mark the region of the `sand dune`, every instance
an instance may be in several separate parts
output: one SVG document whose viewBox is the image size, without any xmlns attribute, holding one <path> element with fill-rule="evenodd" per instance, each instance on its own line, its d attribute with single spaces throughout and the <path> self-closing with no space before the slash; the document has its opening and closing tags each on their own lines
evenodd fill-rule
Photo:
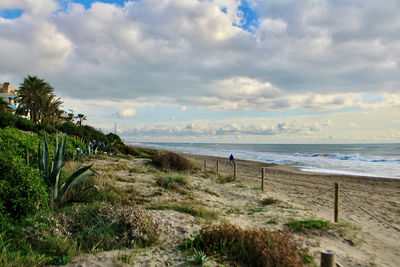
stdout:
<svg viewBox="0 0 400 267">
<path fill-rule="evenodd" d="M 118 181 L 118 186 L 123 187 L 127 185 L 134 186 L 141 198 L 146 200 L 142 205 L 147 208 L 151 209 L 159 205 L 180 205 L 189 201 L 193 205 L 198 205 L 219 212 L 219 218 L 211 221 L 174 210 L 151 210 L 152 215 L 158 220 L 163 230 L 162 238 L 157 244 L 148 249 L 129 251 L 112 251 L 90 255 L 82 255 L 66 266 L 112 266 L 121 265 L 118 259 L 121 254 L 129 253 L 135 256 L 134 266 L 187 266 L 189 261 L 177 247 L 184 238 L 197 233 L 201 226 L 223 222 L 229 222 L 245 228 L 265 227 L 271 229 L 281 229 L 284 223 L 294 219 L 299 220 L 315 218 L 333 221 L 334 182 L 339 183 L 341 188 L 370 212 L 389 223 L 398 227 L 400 223 L 400 180 L 306 173 L 290 167 L 249 161 L 237 161 L 237 182 L 223 184 L 217 183 L 216 163 L 219 159 L 219 172 L 224 175 L 233 174 L 233 169 L 227 159 L 193 155 L 184 155 L 196 161 L 203 169 L 200 173 L 187 174 L 190 179 L 190 198 L 174 192 L 162 190 L 154 184 L 155 175 L 151 172 L 130 173 L 126 170 L 116 170 L 112 173 L 123 178 Z M 400 266 L 400 231 L 380 222 L 357 207 L 342 194 L 340 201 L 340 210 L 339 217 L 341 226 L 333 230 L 302 233 L 296 233 L 296 239 L 308 248 L 318 264 L 321 250 L 331 249 L 336 251 L 338 262 L 345 266 Z M 132 160 L 107 158 L 95 161 L 101 174 L 103 168 L 110 170 L 118 163 L 123 163 L 133 167 L 149 168 L 147 159 Z M 259 202 L 268 196 L 278 200 L 278 204 L 263 206 Z M 262 167 L 267 167 L 264 191 L 259 190 Z M 207 175 L 204 175 L 204 159 L 207 161 Z M 209 266 L 218 266 L 214 263 L 210 262 Z"/>
</svg>

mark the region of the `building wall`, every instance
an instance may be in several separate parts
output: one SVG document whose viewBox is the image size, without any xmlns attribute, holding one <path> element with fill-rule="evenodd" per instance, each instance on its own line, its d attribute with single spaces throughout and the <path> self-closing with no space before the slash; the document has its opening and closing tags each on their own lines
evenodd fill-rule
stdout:
<svg viewBox="0 0 400 267">
<path fill-rule="evenodd" d="M 10 85 L 10 83 L 6 82 L 2 84 L 0 84 L 0 97 L 2 97 L 9 103 L 9 107 L 13 110 L 10 112 L 15 113 L 15 110 L 18 106 L 17 90 Z"/>
</svg>

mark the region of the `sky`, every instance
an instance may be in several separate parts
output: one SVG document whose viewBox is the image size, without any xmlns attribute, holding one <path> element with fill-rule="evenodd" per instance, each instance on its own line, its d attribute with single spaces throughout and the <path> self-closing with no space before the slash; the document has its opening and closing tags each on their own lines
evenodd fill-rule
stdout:
<svg viewBox="0 0 400 267">
<path fill-rule="evenodd" d="M 8 81 L 16 88 L 27 75 L 36 75 L 54 87 L 56 95 L 64 100 L 63 109 L 85 114 L 88 119 L 85 123 L 106 132 L 117 132 L 127 142 L 211 142 L 238 143 L 400 143 L 400 10 L 400 1 L 336 0 L 154 0 L 117 1 L 64 0 L 0 0 L 0 83 Z"/>
</svg>

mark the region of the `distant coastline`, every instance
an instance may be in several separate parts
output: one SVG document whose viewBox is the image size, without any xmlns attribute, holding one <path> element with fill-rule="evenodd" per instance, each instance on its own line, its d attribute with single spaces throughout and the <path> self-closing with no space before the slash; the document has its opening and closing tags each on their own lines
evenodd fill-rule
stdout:
<svg viewBox="0 0 400 267">
<path fill-rule="evenodd" d="M 169 150 L 197 155 L 212 156 L 225 158 L 232 154 L 238 159 L 292 166 L 304 171 L 311 173 L 318 173 L 385 178 L 400 179 L 400 144 L 311 144 L 307 145 L 303 144 L 291 144 L 287 145 L 283 144 L 248 144 L 192 143 L 133 143 L 129 145 L 158 149 Z"/>
</svg>

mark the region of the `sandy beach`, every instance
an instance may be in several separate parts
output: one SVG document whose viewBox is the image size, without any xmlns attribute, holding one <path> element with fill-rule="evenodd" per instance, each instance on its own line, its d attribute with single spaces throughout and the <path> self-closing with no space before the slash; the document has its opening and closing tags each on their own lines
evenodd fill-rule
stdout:
<svg viewBox="0 0 400 267">
<path fill-rule="evenodd" d="M 66 266 L 126 266 L 117 260 L 122 253 L 131 253 L 135 259 L 133 266 L 188 266 L 188 260 L 177 247 L 185 237 L 197 234 L 202 226 L 227 222 L 246 228 L 265 227 L 269 229 L 282 229 L 285 223 L 291 220 L 322 219 L 333 222 L 334 216 L 334 183 L 339 183 L 341 189 L 368 211 L 379 218 L 396 227 L 400 227 L 400 180 L 392 179 L 330 175 L 304 172 L 288 166 L 275 165 L 258 162 L 237 160 L 237 178 L 235 182 L 221 184 L 217 182 L 216 165 L 219 160 L 219 173 L 223 175 L 233 174 L 233 169 L 228 160 L 214 157 L 184 154 L 187 157 L 197 162 L 201 168 L 199 172 L 186 174 L 190 180 L 190 197 L 161 189 L 154 184 L 155 175 L 149 159 L 127 159 L 106 157 L 95 161 L 99 174 L 113 173 L 115 184 L 121 188 L 133 186 L 137 195 L 142 201 L 142 206 L 148 209 L 157 220 L 163 230 L 162 238 L 155 246 L 144 250 L 103 252 L 92 255 L 81 255 Z M 359 208 L 342 193 L 340 197 L 339 223 L 336 228 L 323 231 L 295 232 L 297 241 L 309 248 L 310 253 L 319 265 L 321 250 L 331 249 L 336 252 L 337 261 L 344 266 L 400 266 L 400 231 L 378 220 Z M 171 209 L 161 209 L 154 208 L 161 205 L 181 205 L 188 202 L 219 212 L 218 218 L 210 221 Z M 277 204 L 265 206 L 261 206 L 260 201 L 265 198 L 277 199 Z M 266 167 L 266 177 L 264 183 L 264 191 L 261 190 L 261 167 Z M 141 172 L 128 172 L 129 168 L 140 168 Z M 122 169 L 117 168 L 122 164 L 129 167 Z M 211 261 L 208 266 L 219 266 Z M 207 170 L 203 169 L 206 160 Z"/>
</svg>

